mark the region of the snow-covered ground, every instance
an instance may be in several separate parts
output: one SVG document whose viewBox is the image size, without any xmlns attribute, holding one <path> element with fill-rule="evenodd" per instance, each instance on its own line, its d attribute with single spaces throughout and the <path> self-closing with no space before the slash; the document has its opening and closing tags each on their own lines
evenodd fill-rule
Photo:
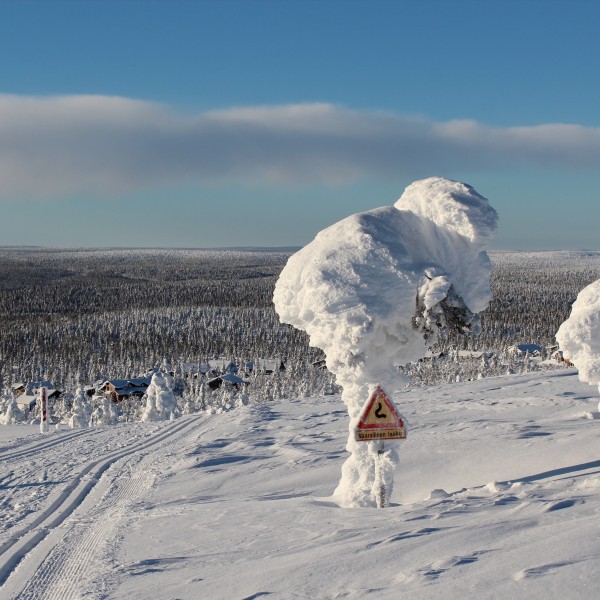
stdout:
<svg viewBox="0 0 600 600">
<path fill-rule="evenodd" d="M 86 430 L 61 430 L 42 435 L 32 426 L 0 426 L 0 573 L 2 598 L 65 600 L 71 598 L 167 599 L 334 598 L 600 598 L 600 584 L 596 579 L 600 564 L 600 435 L 595 388 L 579 382 L 575 370 L 558 370 L 393 392 L 394 400 L 410 424 L 408 439 L 402 444 L 391 508 L 341 508 L 331 495 L 339 479 L 349 419 L 339 397 L 301 399 L 250 406 L 215 415 L 191 415 L 166 423 L 133 423 Z"/>
</svg>

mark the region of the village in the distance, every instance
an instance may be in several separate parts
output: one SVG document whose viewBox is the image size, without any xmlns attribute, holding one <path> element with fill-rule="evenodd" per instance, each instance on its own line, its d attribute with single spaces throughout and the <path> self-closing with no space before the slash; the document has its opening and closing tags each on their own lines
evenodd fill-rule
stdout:
<svg viewBox="0 0 600 600">
<path fill-rule="evenodd" d="M 273 287 L 292 249 L 182 250 L 120 249 L 84 250 L 47 250 L 36 248 L 5 248 L 0 251 L 0 362 L 2 387 L 1 418 L 6 423 L 39 422 L 39 388 L 46 387 L 51 422 L 76 427 L 142 419 L 153 373 L 163 373 L 170 396 L 169 412 L 151 417 L 161 419 L 202 411 L 219 412 L 252 402 L 336 393 L 335 377 L 327 371 L 323 352 L 309 346 L 306 334 L 279 322 L 272 304 Z M 448 335 L 439 340 L 425 359 L 399 367 L 409 378 L 411 386 L 468 381 L 491 376 L 567 367 L 553 336 L 567 316 L 578 291 L 600 276 L 600 253 L 579 251 L 529 253 L 492 251 L 492 301 L 481 316 L 479 330 L 467 336 Z"/>
</svg>

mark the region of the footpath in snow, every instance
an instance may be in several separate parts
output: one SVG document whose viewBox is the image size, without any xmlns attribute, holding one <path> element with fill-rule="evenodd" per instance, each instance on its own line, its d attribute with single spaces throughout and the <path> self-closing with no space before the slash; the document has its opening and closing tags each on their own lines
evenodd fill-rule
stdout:
<svg viewBox="0 0 600 600">
<path fill-rule="evenodd" d="M 88 430 L 54 432 L 43 437 L 26 427 L 1 430 L 0 465 L 2 598 L 226 599 L 275 598 L 547 598 L 589 599 L 600 595 L 596 574 L 600 566 L 600 422 L 593 418 L 597 402 L 595 389 L 579 381 L 574 370 L 558 370 L 393 392 L 395 402 L 409 422 L 408 439 L 402 444 L 391 507 L 381 510 L 370 508 L 342 509 L 333 494 L 345 456 L 348 421 L 346 407 L 338 397 L 299 399 L 246 407 L 218 415 L 193 415 L 163 425 L 138 423 Z M 5 439 L 18 430 L 21 438 Z"/>
</svg>

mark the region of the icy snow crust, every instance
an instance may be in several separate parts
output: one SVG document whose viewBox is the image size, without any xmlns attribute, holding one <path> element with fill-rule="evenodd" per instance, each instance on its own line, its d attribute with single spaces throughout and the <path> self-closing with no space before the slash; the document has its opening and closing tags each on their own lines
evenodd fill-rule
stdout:
<svg viewBox="0 0 600 600">
<path fill-rule="evenodd" d="M 556 339 L 565 357 L 573 362 L 578 369 L 580 380 L 591 385 L 598 385 L 600 390 L 600 279 L 585 287 L 579 294 L 573 304 L 571 315 L 561 326 L 556 334 Z"/>
<path fill-rule="evenodd" d="M 353 215 L 320 232 L 313 241 L 290 258 L 275 287 L 274 303 L 281 320 L 307 332 L 312 345 L 325 350 L 328 369 L 335 374 L 344 391 L 343 396 L 351 418 L 347 450 L 352 454 L 342 469 L 342 479 L 335 493 L 344 506 L 373 506 L 373 442 L 355 442 L 353 432 L 360 412 L 374 386 L 378 384 L 390 388 L 398 383 L 398 366 L 423 357 L 428 349 L 423 334 L 412 325 L 418 296 L 427 309 L 432 309 L 445 298 L 451 285 L 472 312 L 479 312 L 486 307 L 490 297 L 489 279 L 491 264 L 484 248 L 497 229 L 497 215 L 486 199 L 464 184 L 440 178 L 432 178 L 412 183 L 393 207 L 384 207 Z M 396 463 L 397 457 L 393 451 L 389 459 Z"/>
</svg>

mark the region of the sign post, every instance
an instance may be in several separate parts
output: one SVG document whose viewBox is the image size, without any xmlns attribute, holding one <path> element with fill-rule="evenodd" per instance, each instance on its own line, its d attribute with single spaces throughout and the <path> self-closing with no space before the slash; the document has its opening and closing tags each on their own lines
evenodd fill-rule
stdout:
<svg viewBox="0 0 600 600">
<path fill-rule="evenodd" d="M 387 503 L 387 494 L 386 483 L 384 474 L 386 458 L 385 440 L 401 440 L 406 439 L 406 424 L 393 403 L 380 386 L 378 385 L 365 405 L 360 415 L 358 423 L 355 429 L 355 441 L 372 441 L 375 454 L 375 480 L 373 488 L 376 492 L 375 495 L 378 508 L 384 508 Z"/>
<path fill-rule="evenodd" d="M 47 398 L 47 393 L 46 388 L 42 386 L 39 391 L 40 407 L 40 429 L 41 433 L 45 433 L 48 431 L 48 427 Z"/>
</svg>

